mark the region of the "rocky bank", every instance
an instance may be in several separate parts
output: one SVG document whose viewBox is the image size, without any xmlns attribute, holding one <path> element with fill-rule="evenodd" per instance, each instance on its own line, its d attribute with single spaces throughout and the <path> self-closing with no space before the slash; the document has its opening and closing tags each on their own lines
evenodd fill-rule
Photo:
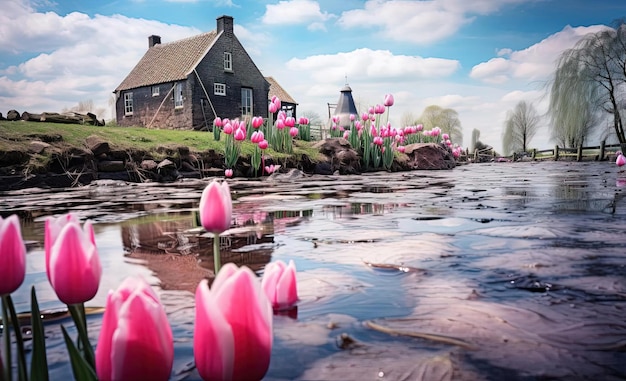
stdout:
<svg viewBox="0 0 626 381">
<path fill-rule="evenodd" d="M 60 135 L 33 136 L 26 151 L 0 151 L 0 190 L 10 190 L 34 187 L 58 188 L 84 185 L 98 179 L 109 179 L 133 182 L 172 182 L 185 178 L 200 178 L 214 176 L 224 176 L 224 159 L 222 153 L 211 150 L 196 153 L 185 146 L 172 147 L 162 146 L 151 152 L 139 150 L 113 150 L 109 143 L 94 135 L 87 138 L 82 147 L 64 145 Z M 359 155 L 344 138 L 331 138 L 318 142 L 315 147 L 321 155 L 317 159 L 303 155 L 278 160 L 265 155 L 265 165 L 281 165 L 280 172 L 297 170 L 305 174 L 358 174 L 365 171 L 361 166 Z M 393 163 L 391 171 L 452 169 L 457 165 L 451 152 L 444 144 L 418 143 L 406 146 L 405 154 L 400 154 Z M 234 171 L 234 177 L 255 177 L 248 158 L 241 157 Z"/>
</svg>

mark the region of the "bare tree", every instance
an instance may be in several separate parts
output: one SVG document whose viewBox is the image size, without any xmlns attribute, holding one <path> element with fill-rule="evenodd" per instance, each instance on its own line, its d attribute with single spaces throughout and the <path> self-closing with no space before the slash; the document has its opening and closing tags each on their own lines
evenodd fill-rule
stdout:
<svg viewBox="0 0 626 381">
<path fill-rule="evenodd" d="M 508 155 L 514 152 L 526 152 L 529 143 L 536 133 L 539 125 L 539 117 L 534 107 L 525 101 L 518 102 L 513 111 L 507 112 L 507 117 L 504 124 L 504 131 L 502 139 L 504 154 Z"/>
<path fill-rule="evenodd" d="M 403 114 L 401 119 L 400 124 L 401 127 L 410 126 L 415 124 L 416 119 L 412 112 L 408 111 Z"/>
<path fill-rule="evenodd" d="M 422 124 L 425 129 L 431 129 L 438 126 L 444 133 L 448 133 L 452 141 L 461 145 L 463 140 L 463 136 L 461 123 L 458 117 L 458 113 L 454 110 L 449 108 L 445 109 L 436 105 L 433 105 L 426 107 L 417 122 Z"/>
<path fill-rule="evenodd" d="M 604 118 L 612 118 L 612 123 L 616 138 L 621 143 L 626 143 L 623 117 L 625 113 L 626 99 L 625 91 L 626 83 L 626 25 L 623 19 L 615 23 L 616 27 L 589 34 L 581 39 L 574 47 L 563 52 L 559 59 L 553 79 L 550 84 L 550 100 L 549 111 L 552 122 L 552 135 L 554 139 L 566 146 L 575 146 L 583 142 L 593 128 L 602 127 Z"/>
</svg>

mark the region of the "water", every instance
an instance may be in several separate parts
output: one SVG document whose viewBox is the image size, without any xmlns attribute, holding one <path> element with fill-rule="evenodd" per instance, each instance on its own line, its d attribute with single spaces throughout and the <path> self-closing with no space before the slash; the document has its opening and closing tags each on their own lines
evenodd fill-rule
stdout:
<svg viewBox="0 0 626 381">
<path fill-rule="evenodd" d="M 298 269 L 299 302 L 297 310 L 274 317 L 274 348 L 267 380 L 401 380 L 416 379 L 439 380 L 626 380 L 626 173 L 610 163 L 535 162 L 463 165 L 451 171 L 380 172 L 358 176 L 334 176 L 254 180 L 230 179 L 234 202 L 233 228 L 221 238 L 224 259 L 248 265 L 260 275 L 268 261 L 293 259 Z M 125 184 L 106 181 L 81 188 L 62 190 L 25 190 L 0 194 L 0 209 L 3 217 L 16 212 L 23 220 L 23 233 L 29 244 L 27 280 L 14 296 L 18 310 L 27 311 L 31 284 L 36 287 L 42 310 L 62 308 L 46 280 L 43 256 L 43 222 L 46 216 L 72 212 L 95 221 L 96 239 L 104 268 L 100 290 L 89 306 L 103 306 L 108 290 L 116 287 L 127 275 L 141 275 L 158 289 L 174 329 L 176 356 L 172 380 L 197 380 L 192 351 L 194 306 L 192 293 L 200 279 L 212 275 L 212 238 L 197 227 L 195 213 L 201 193 L 208 180 L 173 184 Z M 46 324 L 53 380 L 71 375 L 57 321 Z M 92 343 L 96 343 L 101 315 L 93 314 L 89 321 Z M 71 328 L 70 320 L 59 320 Z"/>
</svg>

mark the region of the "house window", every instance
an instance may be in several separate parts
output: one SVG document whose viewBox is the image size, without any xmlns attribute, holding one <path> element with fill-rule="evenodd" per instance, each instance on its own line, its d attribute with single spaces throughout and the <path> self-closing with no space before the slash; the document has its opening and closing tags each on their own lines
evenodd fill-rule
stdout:
<svg viewBox="0 0 626 381">
<path fill-rule="evenodd" d="M 233 71 L 232 62 L 232 54 L 229 52 L 224 52 L 224 70 L 227 71 Z"/>
<path fill-rule="evenodd" d="M 155 97 L 160 95 L 160 90 L 159 86 L 152 86 L 152 96 Z"/>
<path fill-rule="evenodd" d="M 242 116 L 251 115 L 253 114 L 253 93 L 252 89 L 248 88 L 242 88 L 241 93 L 241 114 Z"/>
<path fill-rule="evenodd" d="M 182 108 L 183 106 L 183 87 L 181 82 L 177 82 L 175 85 L 174 94 L 174 100 L 175 108 Z"/>
<path fill-rule="evenodd" d="M 214 94 L 217 95 L 225 96 L 226 94 L 226 84 L 216 83 L 214 85 Z"/>
<path fill-rule="evenodd" d="M 133 93 L 131 92 L 126 92 L 128 93 L 124 93 L 124 109 L 125 115 L 132 115 L 133 113 Z"/>
</svg>

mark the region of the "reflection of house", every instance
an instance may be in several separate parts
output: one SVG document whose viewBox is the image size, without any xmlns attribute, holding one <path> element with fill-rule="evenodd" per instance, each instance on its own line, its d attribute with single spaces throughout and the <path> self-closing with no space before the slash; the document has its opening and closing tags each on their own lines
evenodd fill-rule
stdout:
<svg viewBox="0 0 626 381">
<path fill-rule="evenodd" d="M 193 291 L 201 279 L 212 276 L 213 270 L 213 236 L 196 227 L 196 214 L 182 214 L 177 216 L 170 212 L 165 219 L 155 219 L 154 215 L 147 217 L 145 221 L 138 219 L 122 226 L 122 240 L 127 258 L 140 261 L 153 271 L 161 282 L 161 288 Z M 271 260 L 274 229 L 272 220 L 261 222 L 262 226 L 250 225 L 235 227 L 220 237 L 220 247 L 222 263 L 233 262 L 239 266 L 246 265 L 254 271 L 260 271 Z"/>
<path fill-rule="evenodd" d="M 120 85 L 115 89 L 116 99 L 116 118 L 119 125 L 128 126 L 135 125 L 139 126 L 188 129 L 208 126 L 216 116 L 231 118 L 255 115 L 267 117 L 269 84 L 234 34 L 233 27 L 233 18 L 229 16 L 217 17 L 217 30 L 173 42 L 161 44 L 161 37 L 153 35 L 149 37 L 149 49 Z"/>
<path fill-rule="evenodd" d="M 266 79 L 270 84 L 269 97 L 270 101 L 274 95 L 281 100 L 281 110 L 285 111 L 286 115 L 291 117 L 297 118 L 296 109 L 297 103 L 273 77 L 266 77 Z"/>
</svg>

